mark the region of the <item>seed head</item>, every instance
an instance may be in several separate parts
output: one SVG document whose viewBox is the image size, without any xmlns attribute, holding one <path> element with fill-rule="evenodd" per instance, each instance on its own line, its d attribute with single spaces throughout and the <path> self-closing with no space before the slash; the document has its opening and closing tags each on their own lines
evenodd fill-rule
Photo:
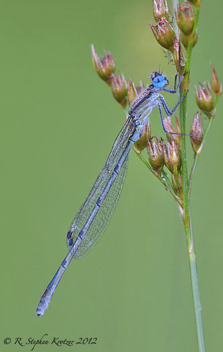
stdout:
<svg viewBox="0 0 223 352">
<path fill-rule="evenodd" d="M 153 13 L 155 21 L 157 22 L 163 18 L 163 17 L 167 19 L 167 21 L 169 17 L 169 13 L 168 4 L 166 0 L 153 0 Z"/>
<path fill-rule="evenodd" d="M 138 156 L 143 150 L 144 150 L 147 145 L 147 143 L 149 140 L 151 136 L 150 122 L 147 123 L 149 124 L 145 124 L 144 129 L 143 129 L 139 139 L 135 142 L 134 146 L 134 150 Z"/>
<path fill-rule="evenodd" d="M 222 85 L 221 85 L 215 70 L 212 64 L 212 70 L 213 72 L 211 80 L 211 85 L 214 92 L 219 98 L 222 92 Z"/>
<path fill-rule="evenodd" d="M 131 105 L 131 104 L 135 99 L 137 96 L 138 95 L 137 90 L 134 84 L 130 78 L 129 82 L 128 97 L 129 105 Z"/>
<path fill-rule="evenodd" d="M 172 52 L 173 50 L 173 44 L 175 36 L 175 34 L 174 30 L 170 24 L 166 19 L 167 18 L 163 18 L 154 26 L 153 26 L 150 21 L 150 26 L 153 33 L 156 39 L 160 45 Z"/>
<path fill-rule="evenodd" d="M 164 118 L 164 123 L 165 129 L 169 132 L 176 133 L 180 133 L 178 134 L 174 134 L 166 133 L 166 136 L 170 144 L 171 143 L 173 142 L 171 141 L 175 141 L 179 149 L 181 146 L 181 134 L 180 136 L 181 130 L 180 125 L 178 120 L 176 116 L 175 117 L 176 125 L 176 129 L 174 129 L 171 123 L 171 118 L 169 116 L 166 118 Z"/>
<path fill-rule="evenodd" d="M 177 11 L 175 12 L 176 20 L 178 26 L 181 31 L 186 35 L 188 35 L 192 33 L 194 25 L 195 17 L 193 10 L 193 9 L 190 3 L 186 1 L 181 6 L 178 2 L 177 7 Z"/>
<path fill-rule="evenodd" d="M 150 164 L 155 172 L 159 175 L 160 175 L 163 169 L 164 165 L 164 156 L 162 147 L 161 142 L 157 138 L 153 138 L 153 139 L 148 140 L 147 147 L 148 157 Z"/>
<path fill-rule="evenodd" d="M 92 55 L 93 63 L 96 70 L 99 76 L 109 85 L 111 84 L 110 80 L 110 76 L 115 72 L 115 65 L 112 54 L 106 53 L 104 50 L 104 57 L 100 59 L 95 51 L 94 47 L 95 46 L 91 45 Z"/>
<path fill-rule="evenodd" d="M 190 134 L 196 138 L 195 140 L 193 137 L 190 137 L 192 147 L 195 153 L 198 151 L 202 143 L 203 138 L 204 134 L 204 131 L 202 123 L 202 118 L 201 113 L 199 117 L 199 113 L 198 112 L 194 115 L 190 133 L 192 133 Z"/>
<path fill-rule="evenodd" d="M 172 176 L 172 183 L 174 188 L 176 192 L 176 193 L 181 200 L 183 200 L 183 190 L 182 177 L 181 173 L 174 173 L 176 174 L 171 174 Z"/>
<path fill-rule="evenodd" d="M 177 145 L 173 140 L 171 144 L 167 142 L 167 145 L 162 144 L 164 155 L 164 160 L 165 164 L 170 171 L 171 173 L 175 173 L 180 170 L 181 166 L 181 153 Z"/>
<path fill-rule="evenodd" d="M 125 108 L 127 104 L 128 88 L 128 83 L 125 79 L 123 73 L 121 77 L 120 75 L 117 76 L 114 74 L 113 73 L 110 77 L 111 85 L 113 95 L 115 98 L 123 108 Z"/>
<path fill-rule="evenodd" d="M 185 68 L 186 58 L 182 49 L 180 41 L 176 40 L 178 39 L 176 37 L 173 44 L 173 56 L 176 68 L 180 75 L 183 75 L 185 71 Z"/>
<path fill-rule="evenodd" d="M 209 117 L 211 117 L 213 114 L 214 104 L 211 91 L 210 85 L 208 81 L 206 82 L 207 88 L 205 88 L 203 84 L 200 83 L 199 82 L 200 88 L 198 91 L 195 85 L 195 95 L 197 104 L 202 111 Z"/>
</svg>

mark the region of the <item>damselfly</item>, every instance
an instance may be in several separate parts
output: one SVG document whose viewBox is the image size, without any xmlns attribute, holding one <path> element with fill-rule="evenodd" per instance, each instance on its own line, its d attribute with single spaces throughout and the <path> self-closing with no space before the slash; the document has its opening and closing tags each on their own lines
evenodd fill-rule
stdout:
<svg viewBox="0 0 223 352">
<path fill-rule="evenodd" d="M 39 316 L 43 315 L 61 278 L 73 257 L 76 259 L 82 259 L 95 246 L 109 222 L 115 209 L 117 203 L 125 180 L 128 162 L 128 157 L 130 150 L 136 141 L 139 139 L 142 132 L 154 107 L 158 105 L 161 120 L 164 131 L 168 133 L 165 129 L 162 112 L 162 106 L 168 116 L 172 115 L 184 98 L 187 92 L 177 104 L 171 112 L 163 96 L 159 93 L 161 90 L 170 93 L 176 93 L 184 76 L 180 77 L 178 85 L 175 89 L 169 89 L 165 88 L 169 83 L 169 79 L 158 72 L 153 72 L 150 76 L 152 83 L 149 87 L 143 90 L 133 102 L 130 107 L 128 119 L 119 133 L 114 143 L 106 163 L 95 182 L 83 204 L 72 222 L 67 235 L 67 244 L 69 251 L 66 257 L 61 264 L 57 272 L 42 296 L 36 310 L 36 314 Z"/>
</svg>

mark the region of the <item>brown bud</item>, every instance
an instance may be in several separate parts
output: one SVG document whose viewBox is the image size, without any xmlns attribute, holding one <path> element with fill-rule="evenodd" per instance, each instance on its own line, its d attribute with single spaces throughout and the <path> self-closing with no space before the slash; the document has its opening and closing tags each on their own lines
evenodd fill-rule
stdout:
<svg viewBox="0 0 223 352">
<path fill-rule="evenodd" d="M 215 70 L 212 64 L 212 70 L 213 72 L 211 80 L 211 85 L 214 92 L 219 98 L 222 92 L 222 85 L 221 85 Z"/>
<path fill-rule="evenodd" d="M 92 55 L 93 63 L 96 70 L 99 76 L 109 85 L 110 85 L 110 77 L 115 71 L 115 66 L 113 58 L 113 55 L 108 53 L 104 52 L 104 57 L 100 59 L 96 53 L 93 45 L 91 45 Z"/>
<path fill-rule="evenodd" d="M 176 116 L 175 117 L 176 125 L 176 129 L 174 129 L 171 123 L 171 119 L 169 116 L 163 120 L 165 128 L 168 132 L 172 132 L 170 133 L 166 133 L 167 138 L 170 144 L 171 143 L 173 142 L 171 141 L 175 141 L 178 147 L 180 148 L 181 146 L 181 130 L 179 122 Z M 174 134 L 174 133 L 178 133 L 179 134 Z"/>
<path fill-rule="evenodd" d="M 174 141 L 170 144 L 171 143 L 167 143 L 167 145 L 162 144 L 164 155 L 164 160 L 165 164 L 170 171 L 171 173 L 175 173 L 180 170 L 181 166 L 181 153 L 175 142 Z"/>
<path fill-rule="evenodd" d="M 168 21 L 169 13 L 168 4 L 166 0 L 153 0 L 153 13 L 155 21 L 158 22 L 161 18 L 165 17 Z"/>
<path fill-rule="evenodd" d="M 185 67 L 186 59 L 183 51 L 181 45 L 181 43 L 175 38 L 173 46 L 173 56 L 176 68 L 180 75 L 183 75 L 185 71 Z"/>
<path fill-rule="evenodd" d="M 160 175 L 163 169 L 164 163 L 164 158 L 162 146 L 160 141 L 156 138 L 154 139 L 150 139 L 147 144 L 147 149 L 149 162 L 153 169 L 155 171 Z"/>
<path fill-rule="evenodd" d="M 172 176 L 172 183 L 174 188 L 176 192 L 176 193 L 181 200 L 183 200 L 183 192 L 182 177 L 181 173 L 174 173 L 176 174 L 171 174 Z"/>
<path fill-rule="evenodd" d="M 128 88 L 128 84 L 124 77 L 123 73 L 122 76 L 117 76 L 113 74 L 110 78 L 112 87 L 112 92 L 115 98 L 123 108 L 125 108 L 127 104 Z"/>
<path fill-rule="evenodd" d="M 214 104 L 211 91 L 209 82 L 208 81 L 206 82 L 207 88 L 205 88 L 203 84 L 200 83 L 199 82 L 200 88 L 198 91 L 195 85 L 195 95 L 197 104 L 202 111 L 209 117 L 211 117 L 213 114 Z"/>
<path fill-rule="evenodd" d="M 191 130 L 191 135 L 194 137 L 190 137 L 192 148 L 196 154 L 199 149 L 203 139 L 204 133 L 202 122 L 202 117 L 198 112 L 194 114 Z M 192 138 L 195 137 L 196 139 Z"/>
<path fill-rule="evenodd" d="M 177 6 L 177 10 L 175 13 L 177 24 L 180 30 L 186 35 L 191 34 L 193 30 L 194 26 L 195 16 L 193 10 L 193 9 L 190 3 L 186 1 L 181 6 L 178 2 Z"/>
<path fill-rule="evenodd" d="M 134 84 L 130 78 L 129 82 L 128 97 L 129 104 L 130 106 L 133 101 L 134 101 L 138 94 L 137 89 L 136 89 Z"/>
<path fill-rule="evenodd" d="M 150 26 L 156 39 L 160 45 L 172 52 L 173 50 L 173 44 L 175 36 L 175 34 L 174 30 L 170 24 L 166 19 L 167 18 L 163 18 L 154 26 L 153 26 L 150 21 Z"/>
<path fill-rule="evenodd" d="M 143 150 L 144 150 L 147 145 L 147 143 L 151 136 L 150 122 L 149 121 L 147 125 L 146 123 L 137 142 L 135 142 L 134 146 L 134 150 L 138 156 Z"/>
</svg>

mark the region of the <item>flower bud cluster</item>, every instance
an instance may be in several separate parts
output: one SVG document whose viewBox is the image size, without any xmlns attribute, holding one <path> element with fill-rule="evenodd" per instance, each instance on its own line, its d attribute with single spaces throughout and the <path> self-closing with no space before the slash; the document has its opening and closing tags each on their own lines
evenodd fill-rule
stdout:
<svg viewBox="0 0 223 352">
<path fill-rule="evenodd" d="M 104 52 L 104 57 L 100 59 L 96 53 L 93 44 L 91 47 L 92 53 L 92 57 L 94 66 L 99 76 L 111 87 L 112 91 L 113 94 L 115 98 L 122 107 L 125 108 L 128 102 L 128 95 L 129 85 L 125 78 L 123 74 L 121 75 L 116 75 L 115 72 L 115 65 L 113 57 L 113 55 L 109 53 Z"/>
<path fill-rule="evenodd" d="M 191 0 L 185 1 L 181 4 L 177 3 L 175 17 L 178 29 L 171 25 L 167 0 L 153 0 L 153 15 L 157 25 L 150 24 L 151 29 L 158 43 L 164 48 L 168 50 L 168 54 L 175 63 L 176 68 L 180 76 L 182 76 L 180 90 L 181 94 L 188 92 L 189 77 L 190 57 L 190 50 L 197 43 L 198 37 L 198 31 L 196 27 L 199 12 L 194 12 L 200 8 L 201 0 Z M 151 133 L 150 122 L 144 125 L 139 138 L 134 145 L 135 152 L 139 155 L 146 147 L 148 157 L 153 173 L 159 178 L 165 178 L 166 174 L 164 170 L 165 165 L 171 173 L 172 187 L 169 183 L 172 194 L 175 193 L 179 198 L 177 199 L 180 205 L 179 199 L 183 200 L 182 172 L 181 139 L 182 137 L 180 124 L 176 116 L 176 128 L 172 126 L 170 117 L 168 116 L 162 121 L 166 131 L 167 141 L 165 145 L 162 139 L 160 140 L 156 137 L 151 137 Z M 92 53 L 93 63 L 98 74 L 111 88 L 115 98 L 122 107 L 126 109 L 128 103 L 129 107 L 137 97 L 145 88 L 143 84 L 138 87 L 135 86 L 131 79 L 128 83 L 123 74 L 115 74 L 115 65 L 112 53 L 104 52 L 104 56 L 100 59 L 96 53 L 92 44 Z M 201 111 L 213 120 L 215 113 L 218 100 L 222 92 L 222 86 L 212 65 L 212 72 L 211 84 L 207 81 L 205 85 L 200 83 L 199 89 L 195 88 L 195 96 L 197 104 Z M 201 151 L 205 134 L 202 123 L 202 115 L 197 112 L 194 116 L 190 132 L 190 137 L 193 150 L 198 156 Z M 174 28 L 180 33 L 177 37 Z M 217 96 L 215 104 L 214 100 L 214 94 Z M 187 71 L 184 69 L 187 65 Z M 139 101 L 143 95 L 139 97 Z"/>
<path fill-rule="evenodd" d="M 177 125 L 176 129 L 173 128 L 170 117 L 164 118 L 164 125 L 168 132 L 171 132 L 166 134 L 168 140 L 167 145 L 164 144 L 162 138 L 160 141 L 157 137 L 153 137 L 148 141 L 147 145 L 148 157 L 151 164 L 156 170 L 163 169 L 164 163 L 168 168 L 172 173 L 176 169 L 180 170 L 181 162 L 180 157 L 181 151 L 181 147 L 180 143 L 181 135 L 170 134 L 173 133 L 180 133 L 180 126 L 177 117 L 175 117 Z"/>
<path fill-rule="evenodd" d="M 145 88 L 142 82 L 139 87 L 135 87 L 135 86 L 131 79 L 130 79 L 128 83 L 123 74 L 115 75 L 115 65 L 112 54 L 104 52 L 104 57 L 100 59 L 96 53 L 93 45 L 91 46 L 93 63 L 99 76 L 111 87 L 113 95 L 117 102 L 125 109 L 128 103 L 130 107 L 130 105 L 135 99 Z"/>
<path fill-rule="evenodd" d="M 147 153 L 149 162 L 152 168 L 154 174 L 159 178 L 165 165 L 168 168 L 172 175 L 172 180 L 173 188 L 181 200 L 182 198 L 182 187 L 181 166 L 182 162 L 181 161 L 181 149 L 174 138 L 170 139 L 165 145 L 162 139 L 160 141 L 157 137 L 153 137 L 147 141 Z M 165 121 L 165 127 L 168 126 L 171 131 L 175 131 L 172 126 L 169 117 Z M 177 130 L 180 129 L 178 125 Z"/>
<path fill-rule="evenodd" d="M 210 118 L 214 118 L 216 110 L 214 99 L 212 91 L 216 94 L 217 98 L 219 98 L 221 94 L 222 90 L 222 86 L 218 78 L 215 70 L 212 64 L 212 72 L 211 85 L 207 80 L 206 84 L 206 88 L 202 83 L 199 83 L 200 87 L 198 90 L 196 86 L 195 87 L 195 95 L 196 101 L 198 106 L 201 110 L 203 112 Z"/>
<path fill-rule="evenodd" d="M 179 50 L 180 44 L 175 33 L 173 28 L 168 21 L 169 17 L 169 13 L 168 6 L 165 0 L 153 0 L 153 10 L 154 18 L 157 23 L 154 27 L 150 22 L 150 26 L 155 37 L 159 44 L 166 49 L 170 51 L 176 64 L 176 68 L 181 67 L 180 74 L 184 74 L 184 68 L 186 60 L 183 50 Z M 177 3 L 177 9 L 175 15 L 176 20 L 179 30 L 179 35 L 180 41 L 183 45 L 188 53 L 189 43 L 194 47 L 197 42 L 198 38 L 198 30 L 194 28 L 195 24 L 195 14 L 193 8 L 191 4 L 192 2 L 186 1 L 182 4 Z"/>
<path fill-rule="evenodd" d="M 155 37 L 159 44 L 170 52 L 174 60 L 177 69 L 181 75 L 185 72 L 185 68 L 186 58 L 173 28 L 171 24 L 168 22 L 169 14 L 168 6 L 165 0 L 153 0 L 153 12 L 155 20 L 158 23 L 155 25 L 150 24 L 151 29 Z M 196 43 L 198 38 L 198 31 L 194 28 L 195 22 L 195 16 L 191 2 L 186 1 L 181 5 L 177 3 L 177 10 L 175 14 L 176 20 L 179 30 L 179 35 L 181 43 L 184 45 L 187 53 L 190 42 L 193 47 Z"/>
</svg>

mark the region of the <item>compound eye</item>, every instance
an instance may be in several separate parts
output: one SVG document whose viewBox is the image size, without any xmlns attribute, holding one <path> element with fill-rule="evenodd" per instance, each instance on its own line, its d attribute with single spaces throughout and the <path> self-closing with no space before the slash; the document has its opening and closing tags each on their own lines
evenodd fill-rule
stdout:
<svg viewBox="0 0 223 352">
<path fill-rule="evenodd" d="M 158 76 L 153 79 L 153 83 L 155 87 L 160 88 L 164 87 L 166 83 L 165 77 L 161 75 Z"/>
</svg>

